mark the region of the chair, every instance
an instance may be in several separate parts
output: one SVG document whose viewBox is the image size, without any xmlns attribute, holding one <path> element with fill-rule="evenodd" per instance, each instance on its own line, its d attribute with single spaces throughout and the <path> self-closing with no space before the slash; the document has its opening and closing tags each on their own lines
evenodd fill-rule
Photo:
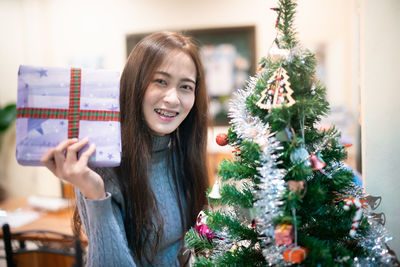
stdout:
<svg viewBox="0 0 400 267">
<path fill-rule="evenodd" d="M 83 254 L 80 240 L 72 236 L 54 232 L 38 230 L 36 231 L 27 231 L 12 233 L 8 224 L 2 225 L 3 237 L 7 267 L 25 267 L 23 266 L 38 267 L 54 266 L 61 267 L 82 267 L 83 265 L 82 260 Z"/>
</svg>

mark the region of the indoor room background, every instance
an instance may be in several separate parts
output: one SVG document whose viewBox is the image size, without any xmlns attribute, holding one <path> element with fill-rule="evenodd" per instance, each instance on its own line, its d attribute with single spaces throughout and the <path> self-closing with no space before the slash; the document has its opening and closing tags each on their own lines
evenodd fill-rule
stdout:
<svg viewBox="0 0 400 267">
<path fill-rule="evenodd" d="M 366 191 L 372 195 L 383 197 L 380 212 L 386 213 L 386 226 L 395 240 L 388 243 L 400 255 L 400 214 L 398 210 L 400 184 L 397 179 L 400 172 L 400 161 L 398 156 L 400 129 L 400 111 L 398 86 L 400 79 L 395 69 L 400 59 L 397 46 L 400 40 L 398 32 L 400 12 L 400 2 L 396 0 L 299 0 L 296 20 L 298 37 L 302 45 L 315 53 L 319 64 L 317 70 L 320 80 L 327 86 L 327 96 L 332 111 L 329 117 L 321 123 L 321 127 L 329 127 L 332 122 L 342 131 L 342 142 L 354 144 L 349 150 L 349 157 L 346 163 L 359 173 Z M 250 48 L 255 60 L 245 59 L 250 75 L 254 75 L 258 60 L 267 54 L 276 34 L 274 26 L 277 14 L 269 9 L 276 3 L 271 0 L 119 0 L 108 1 L 77 0 L 0 0 L 0 107 L 16 101 L 18 65 L 69 66 L 122 70 L 127 57 L 128 40 L 133 36 L 163 30 L 190 32 L 194 31 L 207 32 L 246 28 L 253 30 Z M 44 168 L 19 166 L 15 158 L 15 124 L 1 137 L 0 166 L 0 183 L 8 197 L 23 197 L 34 195 L 58 197 L 62 195 L 60 181 Z M 209 130 L 209 157 L 230 155 L 232 148 L 220 147 L 215 144 L 215 136 L 221 132 L 226 132 L 228 124 L 218 123 Z M 223 95 L 229 95 L 233 89 Z"/>
</svg>

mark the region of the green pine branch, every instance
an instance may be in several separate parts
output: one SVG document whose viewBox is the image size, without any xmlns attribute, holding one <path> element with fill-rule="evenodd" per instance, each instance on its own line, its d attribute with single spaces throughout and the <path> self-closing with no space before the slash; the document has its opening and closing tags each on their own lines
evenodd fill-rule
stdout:
<svg viewBox="0 0 400 267">
<path fill-rule="evenodd" d="M 239 180 L 246 179 L 250 178 L 251 179 L 257 176 L 257 170 L 251 167 L 245 166 L 239 162 L 237 161 L 233 161 L 224 159 L 220 164 L 218 168 L 218 174 L 222 179 L 220 180 L 225 181 L 226 181 L 230 179 Z"/>
<path fill-rule="evenodd" d="M 243 247 L 240 247 L 235 250 L 227 252 L 215 258 L 211 259 L 212 258 L 201 257 L 197 258 L 193 266 L 196 267 L 202 267 L 221 266 L 238 267 L 242 267 L 265 266 L 265 260 L 260 250 L 251 249 Z"/>
<path fill-rule="evenodd" d="M 250 208 L 253 206 L 254 198 L 253 200 L 252 188 L 247 184 L 245 184 L 243 190 L 239 190 L 233 185 L 224 185 L 221 189 L 221 197 L 222 198 L 217 201 L 213 200 L 212 199 L 210 204 L 228 205 L 231 206 L 239 206 L 243 208 Z"/>
<path fill-rule="evenodd" d="M 240 142 L 239 148 L 240 152 L 240 163 L 251 168 L 256 168 L 260 166 L 261 165 L 259 161 L 260 154 L 261 152 L 259 147 L 256 143 L 244 140 Z"/>
<path fill-rule="evenodd" d="M 277 26 L 279 31 L 283 34 L 279 41 L 281 48 L 290 49 L 296 46 L 298 42 L 295 37 L 296 33 L 294 26 L 295 13 L 297 4 L 292 0 L 279 0 L 280 16 L 280 21 Z"/>
<path fill-rule="evenodd" d="M 211 267 L 216 266 L 210 258 L 206 258 L 205 256 L 199 256 L 199 258 L 198 256 L 193 264 L 193 267 Z"/>
<path fill-rule="evenodd" d="M 227 230 L 230 235 L 231 235 L 233 239 L 246 240 L 250 240 L 253 245 L 258 241 L 258 234 L 255 229 L 251 228 L 250 229 L 247 225 L 243 225 L 239 220 L 228 215 L 217 211 L 206 212 L 209 216 L 207 222 L 211 229 L 219 231 Z"/>
<path fill-rule="evenodd" d="M 235 135 L 231 135 L 229 138 L 230 142 L 234 142 L 238 150 L 234 153 L 236 157 L 234 161 L 230 160 L 223 160 L 220 164 L 218 168 L 218 176 L 222 177 L 222 181 L 226 181 L 232 179 L 237 180 L 248 179 L 252 179 L 256 184 L 258 180 L 257 173 L 257 169 L 261 164 L 259 160 L 260 154 L 260 149 L 258 145 L 252 142 L 247 141 L 238 139 L 233 140 L 233 136 L 238 137 Z"/>
<path fill-rule="evenodd" d="M 200 236 L 197 231 L 193 228 L 192 228 L 186 233 L 185 237 L 185 241 L 189 248 L 194 250 L 195 254 L 200 254 L 204 253 L 208 250 L 211 250 L 214 246 L 209 242 L 207 238 L 205 237 Z"/>
</svg>

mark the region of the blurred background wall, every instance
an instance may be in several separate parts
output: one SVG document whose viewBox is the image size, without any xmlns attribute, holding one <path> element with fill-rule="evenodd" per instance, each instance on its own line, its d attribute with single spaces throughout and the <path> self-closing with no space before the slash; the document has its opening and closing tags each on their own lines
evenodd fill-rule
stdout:
<svg viewBox="0 0 400 267">
<path fill-rule="evenodd" d="M 152 0 L 68 0 L 0 0 L 0 106 L 16 100 L 18 65 L 23 64 L 54 66 L 81 66 L 122 70 L 126 59 L 126 39 L 128 35 L 164 30 L 187 30 L 230 27 L 255 26 L 255 52 L 257 61 L 267 53 L 275 36 L 275 12 L 269 10 L 276 2 L 271 0 L 170 0 L 166 1 Z M 381 176 L 382 161 L 391 167 L 385 169 L 385 179 L 388 185 L 395 184 L 400 165 L 395 153 L 399 151 L 398 139 L 399 118 L 394 116 L 398 96 L 391 98 L 399 83 L 394 70 L 399 55 L 394 44 L 398 44 L 399 2 L 395 0 L 376 1 L 372 0 L 299 0 L 296 23 L 301 44 L 316 53 L 320 63 L 320 75 L 328 90 L 328 99 L 334 111 L 330 120 L 324 123 L 334 122 L 343 125 L 345 134 L 353 145 L 349 152 L 349 165 L 361 171 L 361 143 L 364 151 L 371 151 L 362 154 L 364 178 L 369 189 L 383 196 L 383 202 L 390 229 L 399 240 L 400 234 L 395 225 L 400 223 L 399 213 L 394 210 L 398 198 L 395 192 L 399 187 L 374 189 Z M 35 194 L 50 196 L 61 196 L 60 182 L 43 168 L 22 167 L 17 164 L 15 158 L 15 126 L 4 136 L 0 157 L 0 183 L 6 189 L 9 196 L 24 196 Z M 389 77 L 385 77 L 385 98 L 376 103 L 373 96 L 384 93 L 372 83 L 381 80 L 374 75 L 376 69 L 381 70 L 380 77 L 385 74 L 385 69 L 391 69 Z M 360 103 L 364 114 L 362 123 L 373 129 L 380 126 L 379 137 L 373 132 L 366 132 L 361 140 L 360 125 Z M 386 107 L 379 112 L 393 115 L 387 124 L 377 124 L 381 120 L 370 108 L 379 109 L 380 105 Z M 388 146 L 379 146 L 374 150 L 368 150 L 369 146 L 377 143 L 373 139 L 386 140 Z M 378 41 L 385 42 L 394 38 L 392 46 L 382 46 Z M 210 151 L 215 152 L 219 149 L 210 141 Z M 395 244 L 399 255 L 400 245 L 398 239 Z M 366 101 L 360 102 L 360 92 L 365 97 Z M 388 60 L 381 63 L 382 57 Z"/>
<path fill-rule="evenodd" d="M 369 194 L 382 196 L 382 204 L 377 212 L 383 212 L 386 216 L 386 226 L 394 238 L 390 243 L 399 258 L 400 250 L 400 212 L 399 207 L 400 199 L 399 195 L 400 189 L 400 158 L 398 154 L 400 147 L 399 139 L 400 135 L 400 107 L 399 103 L 400 95 L 400 76 L 396 67 L 400 61 L 400 54 L 398 50 L 400 39 L 400 1 L 394 0 L 387 0 L 379 2 L 372 0 L 362 0 L 360 8 L 361 20 L 360 35 L 361 75 L 360 79 L 361 85 L 362 131 L 363 151 L 362 149 L 363 166 L 362 170 L 365 181 L 366 190 Z"/>
</svg>

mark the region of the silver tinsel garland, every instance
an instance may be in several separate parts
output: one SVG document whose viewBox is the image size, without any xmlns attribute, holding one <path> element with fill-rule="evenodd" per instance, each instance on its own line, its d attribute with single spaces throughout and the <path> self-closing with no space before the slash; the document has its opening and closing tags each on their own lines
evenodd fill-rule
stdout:
<svg viewBox="0 0 400 267">
<path fill-rule="evenodd" d="M 252 77 L 248 82 L 245 89 L 239 89 L 235 94 L 230 102 L 229 115 L 231 125 L 235 126 L 235 132 L 240 139 L 247 140 L 258 144 L 261 150 L 261 154 L 260 158 L 261 166 L 258 170 L 260 181 L 259 190 L 254 190 L 253 194 L 256 200 L 254 204 L 257 216 L 256 221 L 257 229 L 260 234 L 262 252 L 267 262 L 271 265 L 282 263 L 283 258 L 282 253 L 286 248 L 279 246 L 275 244 L 273 219 L 277 216 L 282 213 L 281 209 L 282 201 L 280 200 L 286 190 L 284 178 L 286 171 L 277 167 L 279 163 L 279 152 L 282 148 L 279 142 L 270 131 L 269 125 L 261 121 L 258 117 L 252 116 L 246 108 L 246 101 L 247 97 L 253 94 L 258 78 Z"/>
</svg>

